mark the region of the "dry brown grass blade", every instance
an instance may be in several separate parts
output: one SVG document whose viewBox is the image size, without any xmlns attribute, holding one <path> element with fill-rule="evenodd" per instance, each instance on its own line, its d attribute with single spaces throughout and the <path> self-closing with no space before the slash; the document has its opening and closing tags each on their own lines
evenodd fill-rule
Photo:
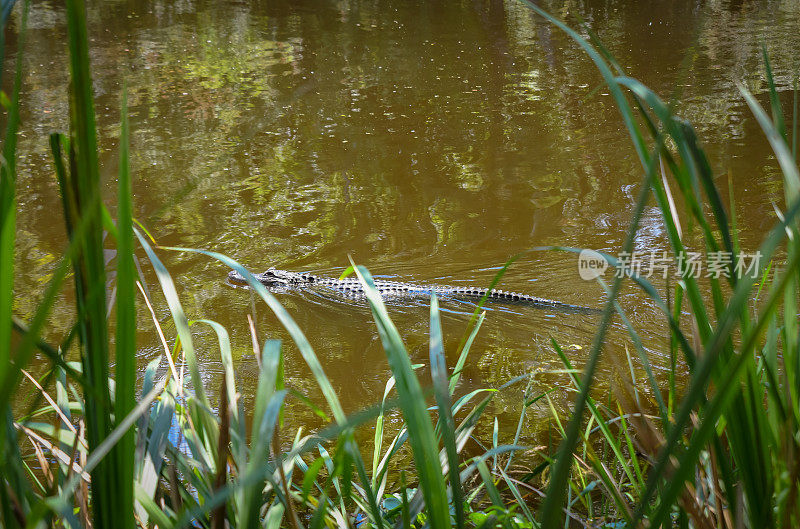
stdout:
<svg viewBox="0 0 800 529">
<path fill-rule="evenodd" d="M 660 171 L 663 185 L 668 202 L 670 212 L 672 216 L 680 239 L 682 240 L 682 228 L 673 196 L 666 173 L 662 157 L 659 157 Z"/>
<path fill-rule="evenodd" d="M 640 400 L 635 398 L 631 382 L 625 378 L 621 378 L 624 382 L 623 386 L 617 385 L 614 389 L 614 393 L 618 406 L 622 410 L 626 420 L 635 435 L 631 436 L 633 443 L 638 451 L 652 462 L 665 442 L 662 430 L 652 422 L 661 418 L 650 414 L 643 408 Z"/>
<path fill-rule="evenodd" d="M 711 454 L 710 461 L 712 474 L 711 481 L 714 485 L 713 493 L 715 497 L 715 502 L 717 506 L 715 514 L 717 522 L 717 527 L 724 529 L 732 528 L 732 521 L 730 517 L 729 509 L 724 508 L 724 494 L 720 486 L 720 479 L 717 461 L 718 454 L 714 445 L 711 445 Z"/>
<path fill-rule="evenodd" d="M 692 325 L 692 349 L 697 352 L 697 359 L 698 363 L 702 358 L 703 353 L 704 355 L 704 348 L 702 339 L 700 335 L 699 329 L 696 317 L 694 317 L 694 312 L 692 312 L 691 327 Z"/>
<path fill-rule="evenodd" d="M 737 503 L 737 517 L 736 515 L 737 524 L 736 529 L 744 529 L 745 510 L 744 509 L 744 495 L 742 487 L 736 487 Z"/>
<path fill-rule="evenodd" d="M 19 370 L 35 385 L 45 399 L 55 412 L 62 420 L 64 425 L 77 435 L 77 430 L 66 416 L 53 398 L 49 394 L 29 372 L 23 369 Z M 86 444 L 82 443 L 85 448 L 87 448 Z"/>
<path fill-rule="evenodd" d="M 662 430 L 654 424 L 652 419 L 641 407 L 640 403 L 631 398 L 630 390 L 626 392 L 617 391 L 616 395 L 621 406 L 626 412 L 627 419 L 634 433 L 632 437 L 636 447 L 652 464 L 666 441 Z M 709 515 L 711 507 L 704 502 L 699 502 L 696 487 L 688 482 L 677 502 L 692 521 L 692 526 L 698 529 L 719 529 Z M 664 479 L 668 481 L 676 468 L 677 461 L 673 456 L 664 471 Z M 695 339 L 699 339 L 696 324 L 693 319 Z M 713 491 L 703 490 L 704 497 L 708 497 Z M 697 428 L 697 417 L 693 414 L 692 419 Z M 699 480 L 702 488 L 705 480 Z"/>
<path fill-rule="evenodd" d="M 141 282 L 137 280 L 136 284 L 140 291 L 151 315 L 154 325 L 156 329 L 165 352 L 168 364 L 174 380 L 178 381 L 179 379 L 176 367 L 172 358 L 171 352 L 160 324 L 151 303 Z M 182 385 L 178 385 L 178 397 L 182 397 Z"/>
<path fill-rule="evenodd" d="M 50 464 L 47 460 L 41 448 L 40 444 L 29 438 L 33 447 L 35 455 L 38 461 L 46 482 L 47 495 L 51 495 L 55 490 L 55 481 Z"/>
<path fill-rule="evenodd" d="M 49 451 L 57 458 L 67 465 L 71 462 L 72 458 L 55 446 L 51 442 L 32 430 L 18 423 L 14 423 L 15 428 L 23 432 L 29 439 L 33 443 L 38 443 Z M 88 473 L 84 472 L 82 466 L 73 463 L 72 469 L 76 472 L 80 473 L 83 480 L 88 482 L 90 479 Z M 80 451 L 81 455 L 86 452 Z"/>
<path fill-rule="evenodd" d="M 632 388 L 632 382 L 622 377 L 623 385 L 617 385 L 614 389 L 614 394 L 617 401 L 618 409 L 621 410 L 632 432 L 631 439 L 636 450 L 652 464 L 659 451 L 665 442 L 661 429 L 654 424 L 653 420 L 660 420 L 660 417 L 649 414 L 642 406 L 641 401 L 635 397 Z M 631 454 L 632 458 L 636 454 Z"/>
<path fill-rule="evenodd" d="M 146 523 L 144 523 L 138 515 L 134 512 L 134 515 L 135 521 L 138 526 L 139 527 L 143 529 L 147 529 L 147 527 Z"/>
<path fill-rule="evenodd" d="M 692 520 L 692 527 L 699 529 L 715 529 L 714 521 L 707 515 L 707 505 L 701 505 L 698 501 L 697 496 L 695 492 L 695 488 L 687 484 L 678 502 L 680 506 Z"/>
<path fill-rule="evenodd" d="M 248 313 L 247 318 L 252 340 L 253 352 L 255 356 L 257 365 L 260 372 L 261 366 L 261 357 L 259 341 L 252 316 Z"/>
</svg>

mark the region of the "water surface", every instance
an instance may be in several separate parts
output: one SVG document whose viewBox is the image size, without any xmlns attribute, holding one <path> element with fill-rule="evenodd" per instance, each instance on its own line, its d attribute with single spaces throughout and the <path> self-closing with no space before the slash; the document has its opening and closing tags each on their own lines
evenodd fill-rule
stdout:
<svg viewBox="0 0 800 529">
<path fill-rule="evenodd" d="M 272 267 L 339 275 L 351 258 L 381 278 L 485 287 L 508 257 L 540 245 L 562 245 L 620 252 L 642 172 L 620 118 L 593 65 L 573 41 L 514 1 L 283 1 L 258 2 L 183 0 L 90 2 L 89 29 L 106 203 L 114 205 L 120 95 L 125 82 L 129 92 L 135 215 L 161 243 L 222 251 L 257 272 Z M 765 102 L 759 43 L 766 42 L 787 109 L 800 36 L 800 1 L 541 2 L 575 27 L 582 18 L 628 71 L 668 99 L 676 97 L 680 113 L 696 125 L 723 188 L 731 175 L 744 248 L 752 251 L 774 220 L 772 202 L 781 204 L 783 195 L 774 158 L 737 90 L 737 82 L 749 86 Z M 24 59 L 15 312 L 28 319 L 65 245 L 57 188 L 47 150 L 47 133 L 67 130 L 65 15 L 59 2 L 33 1 Z M 549 340 L 558 340 L 577 367 L 582 365 L 599 319 L 595 316 L 493 306 L 474 345 L 458 391 L 497 386 L 521 374 L 535 372 L 537 392 L 549 390 L 556 406 L 565 407 L 572 395 Z M 378 402 L 390 373 L 368 307 L 289 292 L 278 296 L 308 336 L 348 412 Z M 215 319 L 231 331 L 241 394 L 250 403 L 257 374 L 245 315 L 253 311 L 260 338 L 288 338 L 264 304 L 253 304 L 250 293 L 225 286 L 226 268 L 205 256 L 159 252 L 175 278 L 188 317 Z M 500 288 L 582 305 L 601 306 L 605 295 L 597 284 L 579 279 L 575 256 L 556 252 L 524 253 L 503 278 Z M 640 332 L 659 378 L 669 365 L 662 321 L 643 295 L 627 287 L 621 301 Z M 415 362 L 427 364 L 428 308 L 416 303 L 389 308 Z M 628 371 L 625 332 L 615 323 L 600 366 L 598 395 L 608 394 Z M 474 304 L 444 303 L 445 346 L 451 366 Z M 636 238 L 636 250 L 662 252 L 669 249 L 658 211 L 650 204 Z M 200 327 L 196 332 L 203 373 L 215 393 L 222 371 L 215 337 Z M 285 346 L 288 384 L 319 399 L 315 384 L 297 350 Z M 503 431 L 514 431 L 523 385 L 499 394 L 489 413 L 500 415 Z M 140 365 L 163 351 L 141 303 Z M 54 311 L 48 338 L 60 341 L 74 317 L 67 292 Z M 529 413 L 524 436 L 532 440 L 544 431 L 549 411 L 543 404 Z M 295 425 L 316 426 L 320 421 L 298 404 L 291 415 Z M 158 319 L 171 331 L 170 316 L 162 299 L 155 297 Z M 18 17 L 7 38 L 14 51 Z M 150 289 L 158 291 L 154 277 L 144 262 Z"/>
</svg>

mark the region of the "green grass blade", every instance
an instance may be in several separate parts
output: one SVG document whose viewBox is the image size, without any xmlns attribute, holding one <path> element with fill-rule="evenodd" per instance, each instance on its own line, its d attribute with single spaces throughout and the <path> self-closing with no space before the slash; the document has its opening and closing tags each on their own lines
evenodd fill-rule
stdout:
<svg viewBox="0 0 800 529">
<path fill-rule="evenodd" d="M 582 416 L 587 406 L 591 385 L 614 308 L 614 302 L 621 286 L 622 276 L 615 278 L 609 298 L 603 311 L 598 329 L 594 337 L 582 379 L 581 390 L 574 404 L 573 416 L 568 425 L 566 433 L 557 454 L 550 484 L 542 512 L 542 528 L 547 529 L 559 529 L 563 522 L 564 516 L 562 509 L 568 489 L 569 472 L 572 465 L 572 454 L 579 439 Z M 633 242 L 655 173 L 656 157 L 650 157 L 645 179 L 636 201 L 632 218 L 623 247 L 623 252 L 630 252 L 633 247 Z"/>
<path fill-rule="evenodd" d="M 641 496 L 634 518 L 636 523 L 650 507 L 650 502 L 669 459 L 676 451 L 683 428 L 687 426 L 695 405 L 703 399 L 712 370 L 716 368 L 720 350 L 732 331 L 739 313 L 748 302 L 755 279 L 748 277 L 738 282 L 727 308 L 720 319 L 714 333 L 692 374 L 692 378 L 669 435 L 653 468 L 646 487 Z M 701 429 L 694 432 L 697 439 L 705 439 L 712 433 L 716 423 L 714 416 L 708 417 L 709 410 L 713 410 L 717 415 L 723 413 L 730 401 L 732 380 L 737 375 L 744 359 L 749 358 L 748 354 L 739 354 L 729 361 L 718 382 L 719 392 L 706 407 L 706 418 L 701 423 Z M 766 260 L 770 259 L 778 245 L 786 236 L 785 230 L 789 223 L 793 223 L 800 212 L 800 199 L 787 212 L 785 219 L 773 228 L 759 250 Z M 761 316 L 742 341 L 741 351 L 749 350 L 779 299 L 773 293 L 765 305 Z M 669 494 L 662 492 L 662 504 L 655 518 L 663 520 L 669 511 L 671 503 L 676 499 L 683 482 L 673 477 L 670 481 Z M 680 459 L 688 464 L 692 464 L 702 448 L 702 444 L 697 440 Z M 684 469 L 683 477 L 688 475 L 689 470 Z M 792 270 L 790 262 L 786 270 Z M 784 273 L 783 282 L 787 279 Z"/>
<path fill-rule="evenodd" d="M 730 238 L 724 213 L 712 181 L 705 156 L 691 147 L 697 143 L 692 140 L 693 133 L 690 127 L 673 116 L 670 107 L 664 104 L 658 96 L 638 81 L 630 78 L 617 78 L 615 81 L 628 88 L 641 101 L 647 104 L 658 116 L 675 145 L 685 166 L 678 165 L 673 159 L 656 125 L 651 125 L 651 130 L 660 154 L 666 158 L 667 163 L 676 179 L 685 201 L 693 217 L 701 227 L 708 248 L 712 251 L 718 251 L 718 246 L 711 228 L 704 216 L 699 192 L 698 179 L 702 181 L 711 200 L 716 206 L 712 208 L 720 226 L 726 248 L 730 248 Z M 669 200 L 657 179 L 653 179 L 651 185 L 664 221 L 673 251 L 676 256 L 685 255 L 685 250 L 677 223 L 669 207 Z M 711 327 L 709 321 L 706 307 L 695 278 L 688 275 L 681 278 L 684 283 L 701 338 L 705 341 L 709 336 Z M 712 285 L 714 289 L 715 301 L 719 299 L 715 281 Z M 643 113 L 644 118 L 650 123 L 650 117 Z M 717 309 L 722 310 L 718 302 Z"/>
<path fill-rule="evenodd" d="M 344 446 L 354 463 L 361 482 L 364 488 L 364 494 L 366 495 L 373 522 L 378 529 L 383 529 L 383 519 L 379 505 L 380 499 L 376 497 L 375 493 L 370 483 L 370 479 L 366 472 L 366 468 L 362 457 L 357 445 L 349 431 Z"/>
<path fill-rule="evenodd" d="M 520 483 L 509 476 L 504 469 L 498 467 L 498 471 L 505 482 L 507 487 L 512 493 L 517 505 L 522 511 L 526 519 L 526 521 L 532 528 L 537 526 L 535 518 L 533 514 L 527 505 L 519 490 L 518 483 Z"/>
<path fill-rule="evenodd" d="M 80 250 L 73 261 L 81 343 L 81 355 L 84 373 L 90 385 L 88 389 L 98 397 L 85 400 L 86 435 L 93 455 L 111 432 L 113 407 L 108 389 L 109 350 L 105 284 L 105 262 L 103 252 L 99 170 L 97 138 L 88 46 L 85 4 L 80 0 L 67 0 L 66 7 L 70 78 L 70 124 L 71 134 L 70 169 L 67 182 L 62 191 L 66 191 L 69 202 L 77 207 L 68 212 L 74 227 L 85 217 L 88 227 L 80 242 Z M 92 512 L 95 525 L 107 528 L 115 523 L 115 517 L 121 512 L 120 499 L 115 493 L 119 486 L 120 474 L 115 457 L 108 457 L 97 461 L 92 471 Z"/>
<path fill-rule="evenodd" d="M 667 412 L 667 408 L 647 354 L 645 350 L 642 342 L 627 315 L 619 303 L 615 300 L 614 304 L 616 312 L 622 321 L 631 339 L 646 373 L 652 394 L 656 400 L 662 419 L 665 429 L 668 429 L 669 422 Z M 602 286 L 606 293 L 610 295 L 610 289 L 601 276 L 596 279 Z"/>
<path fill-rule="evenodd" d="M 452 414 L 448 381 L 446 361 L 444 353 L 443 338 L 437 298 L 435 294 L 431 296 L 430 317 L 430 329 L 429 350 L 431 366 L 431 373 L 439 418 L 439 427 L 443 442 L 448 463 L 448 470 L 456 523 L 456 528 L 463 528 L 465 524 L 463 504 L 463 493 L 459 477 L 459 463 L 455 437 L 455 422 Z M 476 331 L 482 321 L 482 317 L 475 327 Z"/>
<path fill-rule="evenodd" d="M 798 124 L 800 121 L 800 115 L 798 115 L 798 79 L 796 74 L 793 81 L 793 103 L 792 126 L 792 153 L 795 163 L 797 160 L 797 154 L 798 144 L 800 141 L 798 138 Z"/>
<path fill-rule="evenodd" d="M 561 510 L 567 490 L 568 473 L 572 462 L 571 454 L 578 440 L 580 424 L 602 345 L 612 312 L 612 303 L 620 287 L 620 278 L 616 278 L 612 287 L 612 295 L 605 309 L 586 365 L 582 390 L 575 403 L 573 417 L 568 427 L 566 436 L 559 450 L 551 481 L 542 511 L 542 525 L 544 529 L 561 529 L 564 517 Z M 621 90 L 612 71 L 601 55 L 579 34 L 529 0 L 522 0 L 523 3 L 558 27 L 574 40 L 590 57 L 603 77 L 616 104 L 632 140 L 645 172 L 645 179 L 634 209 L 632 221 L 622 251 L 631 252 L 633 239 L 654 177 L 656 166 L 654 158 L 648 151 L 636 120 L 634 112 Z"/>
<path fill-rule="evenodd" d="M 671 435 L 651 472 L 651 477 L 640 501 L 633 523 L 639 520 L 648 507 L 647 503 L 652 496 L 658 476 L 663 476 L 665 460 L 672 454 L 679 455 L 678 469 L 671 475 L 665 490 L 659 494 L 659 507 L 649 519 L 653 526 L 659 526 L 667 521 L 674 503 L 683 489 L 685 481 L 691 477 L 697 466 L 697 459 L 715 432 L 718 418 L 730 407 L 738 388 L 741 369 L 749 358 L 746 354 L 736 355 L 725 367 L 725 371 L 721 377 L 719 390 L 711 401 L 704 408 L 703 415 L 686 448 L 679 451 L 675 450 L 676 441 Z M 782 295 L 777 288 L 775 295 L 770 296 L 759 319 L 750 334 L 743 339 L 743 349 L 747 350 L 752 346 L 776 307 Z M 682 413 L 676 419 L 676 432 L 686 421 Z M 797 269 L 800 259 L 796 259 L 791 265 L 792 272 Z M 690 387 L 690 393 L 696 393 L 696 388 L 701 384 L 693 383 Z M 687 398 L 686 403 L 697 401 L 697 397 L 691 400 Z"/>
<path fill-rule="evenodd" d="M 151 521 L 160 528 L 170 528 L 174 527 L 171 520 L 160 506 L 157 505 L 154 500 L 150 497 L 149 493 L 139 486 L 137 486 L 135 492 L 137 501 L 140 504 Z"/>
<path fill-rule="evenodd" d="M 19 95 L 21 86 L 24 43 L 29 2 L 25 1 L 18 45 L 12 96 L 7 112 L 5 133 L 0 164 L 0 382 L 4 382 L 0 400 L 0 412 L 2 423 L 0 427 L 0 455 L 8 464 L 3 466 L 3 474 L 7 475 L 6 480 L 0 480 L 0 509 L 1 521 L 9 527 L 17 526 L 17 521 L 12 511 L 10 491 L 18 497 L 25 498 L 21 469 L 17 463 L 18 443 L 16 432 L 13 428 L 12 413 L 8 400 L 19 376 L 18 368 L 27 363 L 26 351 L 32 351 L 38 333 L 27 340 L 23 340 L 27 347 L 16 354 L 16 370 L 11 363 L 11 335 L 12 331 L 16 214 L 16 147 L 20 116 L 19 109 Z M 4 70 L 6 22 L 14 2 L 7 2 L 3 7 L 0 41 L 0 70 Z"/>
<path fill-rule="evenodd" d="M 634 274 L 628 278 L 638 285 L 650 298 L 661 311 L 666 318 L 675 339 L 683 351 L 687 361 L 691 367 L 694 365 L 696 354 L 694 350 L 689 343 L 687 338 L 680 328 L 678 314 L 673 314 L 667 304 L 662 298 L 651 282 L 638 274 Z M 573 253 L 579 253 L 584 249 L 558 246 L 545 246 L 543 247 L 536 247 L 531 251 L 550 250 L 554 250 L 565 251 Z M 609 254 L 602 252 L 598 252 L 609 264 L 610 266 L 619 267 L 619 260 L 615 257 Z"/>
<path fill-rule="evenodd" d="M 271 413 L 267 413 L 276 391 L 276 385 L 281 353 L 281 343 L 277 340 L 268 340 L 262 349 L 262 359 L 256 391 L 256 397 L 251 436 L 249 457 L 245 467 L 249 473 L 257 474 L 269 457 L 269 441 L 272 435 Z M 264 485 L 263 480 L 258 480 L 251 485 L 244 487 L 240 509 L 240 524 L 244 527 L 253 527 L 257 524 L 258 514 L 260 508 L 259 501 Z M 269 435 L 269 440 L 261 439 L 264 435 Z M 277 411 L 279 417 L 280 413 L 280 407 Z"/>
<path fill-rule="evenodd" d="M 608 425 L 597 406 L 593 398 L 588 397 L 586 402 L 593 418 L 597 423 L 606 441 L 611 448 L 618 464 L 623 470 L 631 482 L 635 482 L 635 476 L 627 461 L 618 442 L 617 443 Z M 568 358 L 555 340 L 551 338 L 551 343 L 563 363 L 567 369 L 570 377 L 577 390 L 581 392 L 583 385 L 582 380 L 575 374 L 576 372 Z"/>
<path fill-rule="evenodd" d="M 284 401 L 286 391 L 282 390 L 274 393 L 264 408 L 264 414 L 260 422 L 260 429 L 256 434 L 256 443 L 252 446 L 253 454 L 262 454 L 262 457 L 253 458 L 249 461 L 246 471 L 241 474 L 237 480 L 222 487 L 207 495 L 203 504 L 190 506 L 182 513 L 174 524 L 175 528 L 190 527 L 192 521 L 202 517 L 224 503 L 229 498 L 240 490 L 247 489 L 258 492 L 259 496 L 264 487 L 264 480 L 270 480 L 274 469 L 265 456 L 267 448 L 271 442 Z M 257 501 L 255 505 L 256 516 L 261 506 Z M 276 484 L 271 482 L 272 487 L 276 489 Z M 257 524 L 258 520 L 251 520 Z M 240 527 L 245 527 L 244 522 Z"/>
<path fill-rule="evenodd" d="M 184 311 L 171 276 L 146 239 L 135 227 L 134 232 L 145 251 L 155 271 L 170 310 L 182 346 L 185 354 L 194 391 L 202 406 L 211 409 L 210 403 L 204 389 L 203 380 L 200 373 L 198 362 L 194 348 L 188 321 Z"/>
<path fill-rule="evenodd" d="M 244 463 L 246 446 L 243 412 L 240 400 L 237 395 L 234 373 L 234 366 L 229 335 L 225 327 L 212 320 L 198 320 L 189 322 L 190 326 L 200 323 L 207 325 L 213 329 L 217 336 L 220 349 L 220 354 L 224 371 L 227 398 L 231 409 L 230 433 L 231 451 L 235 461 Z"/>
<path fill-rule="evenodd" d="M 458 383 L 464 366 L 473 342 L 487 314 L 483 311 L 479 316 L 461 350 L 461 352 L 452 373 L 449 384 L 449 394 L 453 394 Z"/>
<path fill-rule="evenodd" d="M 607 331 L 609 327 L 614 303 L 621 286 L 621 277 L 616 277 L 597 332 L 594 337 L 588 360 L 584 369 L 580 392 L 574 404 L 573 416 L 568 425 L 565 438 L 562 442 L 556 460 L 552 479 L 545 502 L 542 515 L 542 528 L 547 529 L 557 529 L 561 526 L 564 516 L 562 509 L 567 488 L 569 470 L 572 464 L 572 453 L 578 441 L 583 413 L 586 407 L 594 375 Z M 629 228 L 623 249 L 626 253 L 631 251 L 636 230 L 644 208 L 655 168 L 652 164 L 648 170 L 646 180 L 640 191 L 635 207 L 632 221 Z"/>
<path fill-rule="evenodd" d="M 65 255 L 59 263 L 38 305 L 33 318 L 28 326 L 22 325 L 14 325 L 21 331 L 22 337 L 16 351 L 16 362 L 8 366 L 10 368 L 0 371 L 0 407 L 6 405 L 18 387 L 20 376 L 20 370 L 28 364 L 35 348 L 48 349 L 38 338 L 43 328 L 50 310 L 60 292 L 61 287 L 70 267 L 70 257 L 76 253 L 78 244 L 74 242 L 69 245 Z M 86 387 L 92 389 L 87 382 Z M 87 381 L 81 376 L 80 380 Z M 48 354 L 52 356 L 52 350 Z"/>
<path fill-rule="evenodd" d="M 782 109 L 777 91 L 765 42 L 762 44 L 761 48 L 767 80 L 768 90 L 773 120 L 772 118 L 773 125 L 777 133 L 788 143 L 786 127 Z"/>
<path fill-rule="evenodd" d="M 169 444 L 169 433 L 174 421 L 176 404 L 173 395 L 175 381 L 170 381 L 149 416 L 145 415 L 139 420 L 139 432 L 136 459 L 136 473 L 135 488 L 147 494 L 149 498 L 154 499 L 158 488 L 165 454 Z M 154 386 L 155 371 L 160 363 L 160 359 L 156 359 L 148 365 L 145 376 L 148 382 L 142 388 L 142 395 L 150 393 Z M 135 506 L 137 514 L 143 523 L 147 523 L 147 513 L 139 501 Z"/>
<path fill-rule="evenodd" d="M 312 372 L 326 399 L 337 423 L 346 423 L 346 418 L 342 406 L 331 384 L 309 342 L 300 328 L 289 314 L 266 287 L 254 278 L 252 274 L 240 264 L 232 259 L 219 253 L 196 249 L 173 247 L 167 247 L 163 249 L 185 252 L 199 253 L 216 259 L 237 272 L 247 279 L 249 287 L 253 289 L 267 304 L 293 339 L 304 359 Z"/>
<path fill-rule="evenodd" d="M 477 464 L 477 468 L 488 493 L 490 499 L 494 505 L 504 511 L 507 510 L 501 496 L 494 482 L 494 480 L 485 461 L 480 459 Z"/>
<path fill-rule="evenodd" d="M 682 168 L 671 161 L 670 151 L 663 146 L 663 139 L 657 129 L 654 138 L 661 147 L 665 155 L 693 216 L 701 226 L 705 239 L 712 251 L 720 250 L 703 212 L 703 207 L 696 185 L 701 183 L 710 203 L 725 250 L 731 252 L 733 248 L 728 219 L 720 196 L 714 182 L 712 170 L 691 126 L 679 120 L 673 115 L 671 107 L 663 102 L 655 93 L 638 80 L 626 77 L 619 77 L 615 81 L 627 88 L 641 101 L 653 110 L 674 142 L 681 157 L 686 165 Z M 663 197 L 659 192 L 661 186 L 655 185 L 654 191 L 664 218 L 667 224 L 670 241 L 677 256 L 683 249 L 680 235 L 673 225 L 671 210 L 663 203 Z"/>
<path fill-rule="evenodd" d="M 789 148 L 783 137 L 773 124 L 764 111 L 749 91 L 743 86 L 739 84 L 739 89 L 754 116 L 764 132 L 776 156 L 783 175 L 784 182 L 786 205 L 793 204 L 800 194 L 800 173 Z"/>
<path fill-rule="evenodd" d="M 134 408 L 102 442 L 99 446 L 90 453 L 83 470 L 91 474 L 98 465 L 106 461 L 106 457 L 118 442 L 143 414 L 149 410 L 151 405 L 161 394 L 168 379 L 164 378 L 146 395 L 142 397 Z M 82 478 L 79 474 L 74 474 L 57 496 L 48 499 L 47 504 L 54 512 L 63 514 L 72 510 L 71 497 Z"/>
<path fill-rule="evenodd" d="M 22 62 L 27 21 L 28 5 L 27 0 L 24 7 L 18 47 L 12 96 L 8 112 L 0 166 L 0 370 L 4 373 L 10 363 L 13 297 L 16 215 L 16 147 L 20 116 L 19 111 L 19 96 L 22 78 Z M 0 445 L 4 436 L 0 432 Z M 4 33 L 5 27 L 4 21 L 2 28 Z M 0 69 L 4 66 L 0 61 Z M 4 53 L 4 34 L 3 37 L 3 49 Z"/>
<path fill-rule="evenodd" d="M 531 372 L 523 397 L 523 403 L 514 437 L 513 444 L 518 444 L 522 431 L 527 410 L 534 404 L 556 389 L 555 388 L 531 398 L 531 393 L 534 383 L 534 377 Z M 503 469 L 504 471 L 508 471 L 513 460 L 513 453 L 507 461 Z"/>
<path fill-rule="evenodd" d="M 383 346 L 396 381 L 400 404 L 409 432 L 409 438 L 423 495 L 427 506 L 430 525 L 435 529 L 449 529 L 451 525 L 445 482 L 439 462 L 438 445 L 425 402 L 425 397 L 418 379 L 414 373 L 408 355 L 397 330 L 387 313 L 384 303 L 374 286 L 373 280 L 365 268 L 356 265 L 355 270 L 363 286 L 373 314 Z"/>
<path fill-rule="evenodd" d="M 264 415 L 265 409 L 267 404 L 276 390 L 276 384 L 278 367 L 280 363 L 281 349 L 281 342 L 278 340 L 267 340 L 262 349 L 262 359 L 256 391 L 255 407 L 252 426 L 251 443 L 255 443 L 255 437 L 260 429 L 260 423 Z"/>
<path fill-rule="evenodd" d="M 25 477 L 25 472 L 22 464 L 23 460 L 19 450 L 20 443 L 16 431 L 10 407 L 3 407 L 6 409 L 0 409 L 3 415 L 0 419 L 0 427 L 3 431 L 2 437 L 5 441 L 0 447 L 0 454 L 3 458 L 2 469 L 3 473 L 2 488 L 0 492 L 0 514 L 4 523 L 10 528 L 21 527 L 16 515 L 19 509 L 27 507 L 27 503 L 20 505 L 19 501 L 25 501 L 31 489 Z"/>
<path fill-rule="evenodd" d="M 116 425 L 131 412 L 135 405 L 136 361 L 136 326 L 135 291 L 136 272 L 133 261 L 132 192 L 129 165 L 129 133 L 127 111 L 127 90 L 124 86 L 122 100 L 118 194 L 116 303 L 115 376 L 115 409 Z M 134 432 L 132 428 L 120 441 L 115 450 L 114 456 L 117 462 L 118 496 L 120 501 L 119 526 L 123 529 L 131 529 L 135 527 L 133 513 L 134 485 Z"/>
<path fill-rule="evenodd" d="M 518 253 L 509 258 L 494 276 L 487 288 L 487 292 L 479 301 L 468 322 L 466 329 L 473 329 L 468 336 L 465 332 L 457 349 L 459 352 L 459 360 L 463 355 L 466 360 L 466 353 L 464 350 L 470 337 L 473 339 L 479 325 L 481 311 L 484 304 L 487 300 L 490 291 L 496 287 L 508 269 L 523 253 Z"/>
<path fill-rule="evenodd" d="M 271 506 L 267 512 L 263 525 L 264 529 L 279 529 L 280 525 L 283 515 L 285 509 L 282 504 L 278 503 Z"/>
</svg>

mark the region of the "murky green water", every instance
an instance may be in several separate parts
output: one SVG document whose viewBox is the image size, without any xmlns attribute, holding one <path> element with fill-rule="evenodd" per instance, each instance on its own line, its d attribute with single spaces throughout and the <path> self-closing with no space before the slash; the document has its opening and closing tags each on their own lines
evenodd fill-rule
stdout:
<svg viewBox="0 0 800 529">
<path fill-rule="evenodd" d="M 485 286 L 508 257 L 535 246 L 552 244 L 620 251 L 642 172 L 618 114 L 587 56 L 560 32 L 512 1 L 322 1 L 214 2 L 183 0 L 90 2 L 91 51 L 107 204 L 114 204 L 120 94 L 128 82 L 136 214 L 162 245 L 192 246 L 226 253 L 257 272 L 270 266 L 338 275 L 351 257 L 377 275 L 401 280 Z M 543 2 L 544 7 L 575 24 L 577 15 L 588 22 L 628 71 L 666 97 L 678 92 L 680 112 L 697 126 L 724 188 L 732 174 L 744 248 L 752 251 L 773 220 L 772 201 L 783 201 L 776 163 L 735 87 L 741 81 L 759 94 L 764 87 L 759 44 L 766 42 L 787 107 L 800 37 L 800 1 L 637 2 Z M 57 189 L 47 151 L 47 133 L 67 128 L 65 20 L 60 2 L 33 1 L 26 49 L 20 161 L 16 314 L 29 318 L 64 246 Z M 580 367 L 597 324 L 597 317 L 512 307 L 491 309 L 470 357 L 460 391 L 496 385 L 533 370 L 542 391 L 555 385 L 554 402 L 563 407 L 570 397 L 557 359 L 548 342 L 552 336 Z M 290 293 L 279 297 L 306 332 L 348 411 L 379 401 L 389 370 L 367 307 Z M 225 286 L 226 268 L 206 257 L 160 252 L 173 274 L 189 317 L 217 320 L 231 330 L 241 391 L 249 403 L 257 371 L 245 315 L 252 310 L 250 293 Z M 524 254 L 506 274 L 500 288 L 598 307 L 604 298 L 599 285 L 579 279 L 575 256 L 553 252 Z M 639 329 L 659 373 L 668 365 L 659 315 L 636 290 L 627 289 L 622 303 Z M 417 304 L 390 308 L 414 361 L 427 364 L 427 308 Z M 624 331 L 615 326 L 602 361 L 599 390 L 609 392 L 626 366 Z M 451 364 L 473 305 L 444 303 L 445 342 Z M 657 209 L 648 208 L 636 241 L 638 251 L 668 250 Z M 222 370 L 214 336 L 197 328 L 202 367 L 212 389 L 218 386 Z M 313 381 L 298 352 L 285 347 L 288 384 L 316 396 Z M 521 388 L 501 394 L 490 412 L 502 416 L 502 429 L 514 429 Z M 74 318 L 68 293 L 54 311 L 48 337 L 58 341 Z M 141 365 L 162 352 L 142 303 Z M 288 338 L 262 303 L 255 308 L 259 337 Z M 535 436 L 548 412 L 544 405 L 530 413 L 525 436 Z M 294 406 L 293 422 L 313 427 L 318 423 L 303 406 Z M 169 331 L 171 324 L 163 299 L 157 298 L 157 316 Z M 146 263 L 151 290 L 158 289 Z"/>
</svg>

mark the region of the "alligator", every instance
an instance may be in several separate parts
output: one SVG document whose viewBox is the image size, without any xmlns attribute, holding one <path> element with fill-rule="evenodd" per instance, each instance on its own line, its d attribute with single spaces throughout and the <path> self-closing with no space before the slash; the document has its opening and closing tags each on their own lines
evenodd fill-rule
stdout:
<svg viewBox="0 0 800 529">
<path fill-rule="evenodd" d="M 486 296 L 487 301 L 511 303 L 556 310 L 562 312 L 591 313 L 600 312 L 597 309 L 536 297 L 530 295 L 493 289 L 436 285 L 424 285 L 382 280 L 374 280 L 375 289 L 385 298 L 425 298 L 435 294 L 439 297 L 457 300 L 477 301 Z M 333 293 L 341 297 L 356 299 L 365 298 L 364 288 L 357 277 L 338 279 L 271 268 L 262 273 L 253 275 L 258 281 L 268 287 L 277 288 L 316 288 Z M 228 273 L 228 283 L 235 286 L 247 286 L 247 280 L 235 270 Z"/>
</svg>

